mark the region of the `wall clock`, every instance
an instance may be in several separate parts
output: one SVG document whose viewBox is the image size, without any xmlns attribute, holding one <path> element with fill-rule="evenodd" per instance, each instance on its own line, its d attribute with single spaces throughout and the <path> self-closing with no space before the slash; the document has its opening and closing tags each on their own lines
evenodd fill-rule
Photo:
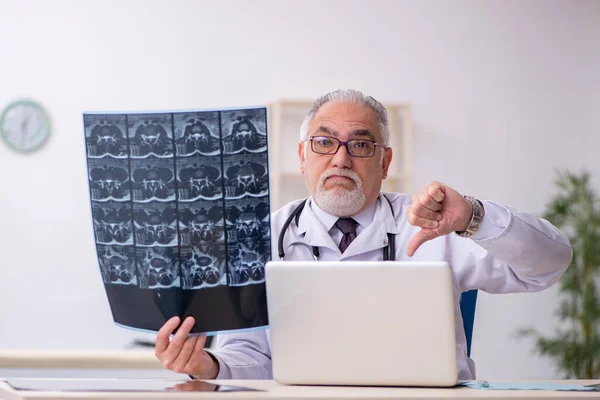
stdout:
<svg viewBox="0 0 600 400">
<path fill-rule="evenodd" d="M 21 152 L 30 152 L 39 148 L 47 139 L 50 134 L 50 122 L 46 112 L 41 105 L 33 101 L 25 100 L 21 100 L 9 104 L 2 112 L 0 116 L 0 135 L 7 144 L 12 148 Z"/>
</svg>

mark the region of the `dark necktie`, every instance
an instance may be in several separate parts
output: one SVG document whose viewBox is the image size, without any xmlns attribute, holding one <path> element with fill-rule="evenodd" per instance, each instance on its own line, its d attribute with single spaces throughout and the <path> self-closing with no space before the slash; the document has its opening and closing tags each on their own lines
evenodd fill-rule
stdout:
<svg viewBox="0 0 600 400">
<path fill-rule="evenodd" d="M 335 224 L 335 226 L 344 234 L 339 244 L 339 248 L 342 253 L 346 250 L 349 245 L 356 237 L 356 231 L 357 223 L 354 219 L 350 218 L 339 218 Z"/>
</svg>

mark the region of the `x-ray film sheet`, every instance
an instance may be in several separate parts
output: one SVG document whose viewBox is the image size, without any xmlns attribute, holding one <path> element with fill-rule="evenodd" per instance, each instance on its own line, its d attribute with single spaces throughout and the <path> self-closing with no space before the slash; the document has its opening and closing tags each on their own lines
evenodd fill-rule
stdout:
<svg viewBox="0 0 600 400">
<path fill-rule="evenodd" d="M 156 331 L 172 316 L 195 317 L 194 333 L 201 333 L 254 328 L 268 325 L 264 279 L 264 265 L 270 258 L 270 222 L 266 108 L 186 112 L 144 113 L 83 113 L 92 217 L 99 267 L 115 323 L 135 329 Z"/>
</svg>

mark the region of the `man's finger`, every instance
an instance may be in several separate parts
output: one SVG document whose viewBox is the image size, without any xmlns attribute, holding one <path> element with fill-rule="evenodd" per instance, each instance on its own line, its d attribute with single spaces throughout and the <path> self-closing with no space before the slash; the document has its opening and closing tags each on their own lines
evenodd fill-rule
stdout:
<svg viewBox="0 0 600 400">
<path fill-rule="evenodd" d="M 175 361 L 171 364 L 171 368 L 174 372 L 179 373 L 188 373 L 185 368 L 189 361 L 192 356 L 198 337 L 196 336 L 194 337 L 188 337 L 184 343 Z"/>
<path fill-rule="evenodd" d="M 442 210 L 443 209 L 443 205 L 439 202 L 429 195 L 429 193 L 424 193 L 419 196 L 419 200 L 418 203 L 427 208 L 433 211 L 437 212 Z"/>
<path fill-rule="evenodd" d="M 198 337 L 198 341 L 196 343 L 194 350 L 194 354 L 199 353 L 202 351 L 203 351 L 205 343 L 207 339 L 207 336 L 203 336 L 205 335 Z"/>
<path fill-rule="evenodd" d="M 434 231 L 427 229 L 422 229 L 414 235 L 409 241 L 407 245 L 406 252 L 409 257 L 412 257 L 418 248 L 424 243 L 437 237 L 437 235 Z"/>
<path fill-rule="evenodd" d="M 169 337 L 174 330 L 179 325 L 180 321 L 179 317 L 175 316 L 168 320 L 160 329 L 157 334 L 155 342 L 155 354 L 159 359 L 162 354 L 168 347 L 170 342 Z"/>
<path fill-rule="evenodd" d="M 417 203 L 412 207 L 412 212 L 419 217 L 420 217 L 431 220 L 437 221 L 441 221 L 442 219 L 442 214 L 439 212 L 433 211 Z M 409 213 L 410 211 L 411 209 L 409 209 Z"/>
<path fill-rule="evenodd" d="M 166 358 L 171 361 L 175 360 L 178 356 L 195 322 L 194 317 L 187 317 L 183 322 L 179 328 L 177 332 L 171 339 L 169 346 L 165 352 Z"/>
<path fill-rule="evenodd" d="M 418 216 L 413 212 L 408 215 L 408 220 L 411 225 L 423 228 L 434 229 L 438 227 L 439 226 L 439 222 L 437 221 L 424 218 Z"/>
<path fill-rule="evenodd" d="M 445 198 L 445 186 L 438 182 L 433 182 L 428 188 L 427 192 L 437 203 L 442 202 Z"/>
<path fill-rule="evenodd" d="M 188 362 L 184 367 L 186 371 L 190 371 L 189 374 L 194 375 L 195 373 L 204 372 L 202 371 L 196 371 L 197 367 L 202 365 L 202 358 L 204 355 L 204 347 L 207 337 L 205 336 L 199 336 L 192 351 L 191 356 L 188 361 Z"/>
</svg>

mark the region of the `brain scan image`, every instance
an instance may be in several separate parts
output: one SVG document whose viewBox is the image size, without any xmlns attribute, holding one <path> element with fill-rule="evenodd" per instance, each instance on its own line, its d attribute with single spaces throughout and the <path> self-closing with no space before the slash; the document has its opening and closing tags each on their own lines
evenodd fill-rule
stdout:
<svg viewBox="0 0 600 400">
<path fill-rule="evenodd" d="M 237 199 L 245 197 L 265 197 L 268 193 L 268 187 L 267 160 L 265 154 L 250 154 L 252 155 L 224 156 L 224 165 L 226 198 L 231 199 Z"/>
<path fill-rule="evenodd" d="M 177 213 L 175 204 L 151 203 L 151 205 L 134 204 L 134 221 L 136 241 L 137 246 L 177 246 Z"/>
<path fill-rule="evenodd" d="M 105 159 L 93 159 L 88 161 L 88 167 L 89 173 L 88 177 L 90 184 L 90 189 L 92 200 L 99 201 L 118 201 L 122 202 L 130 200 L 131 196 L 129 185 L 129 175 L 127 163 L 119 160 Z"/>
<path fill-rule="evenodd" d="M 127 141 L 126 134 L 125 115 L 90 115 L 84 117 L 84 122 L 86 137 L 86 142 L 88 157 L 95 158 L 109 157 L 114 158 L 127 158 Z"/>
<path fill-rule="evenodd" d="M 185 249 L 182 253 L 182 289 L 196 289 L 226 284 L 225 263 L 225 254 L 224 245 L 203 244 L 205 245 L 193 246 Z"/>
<path fill-rule="evenodd" d="M 95 234 L 97 243 L 102 244 L 119 244 L 124 245 L 129 244 L 133 244 L 133 230 L 131 220 L 131 206 L 127 203 L 121 203 L 112 202 L 108 203 L 95 203 L 92 208 L 93 221 Z"/>
<path fill-rule="evenodd" d="M 160 288 L 179 287 L 179 264 L 177 248 L 136 248 L 136 254 L 138 271 L 138 275 L 140 279 L 140 287 L 143 288 L 155 289 Z"/>
<path fill-rule="evenodd" d="M 132 158 L 147 158 L 151 156 L 162 158 L 172 158 L 174 153 L 173 146 L 173 142 L 172 123 L 170 114 L 149 114 L 145 115 L 133 115 L 128 118 L 131 155 Z"/>
<path fill-rule="evenodd" d="M 266 123 L 266 112 L 262 109 L 254 110 L 240 110 L 225 112 L 222 113 L 222 124 L 223 146 L 225 154 L 234 154 L 242 152 L 257 153 L 266 151 L 267 142 Z"/>
<path fill-rule="evenodd" d="M 215 158 L 196 157 L 198 158 L 191 158 L 177 159 L 177 166 L 178 171 L 177 180 L 177 184 L 180 202 L 187 202 L 201 200 L 216 200 L 222 198 L 223 191 L 220 167 L 220 157 Z"/>
<path fill-rule="evenodd" d="M 202 113 L 175 114 L 175 137 L 176 153 L 178 157 L 187 157 L 195 155 L 200 155 L 215 156 L 220 154 L 219 116 L 219 112 L 206 112 Z"/>
<path fill-rule="evenodd" d="M 131 165 L 131 174 L 133 198 L 133 202 L 139 202 L 162 201 L 160 202 L 173 201 L 176 199 L 175 190 L 175 180 L 174 167 L 171 160 L 154 159 L 150 160 L 132 160 Z"/>
<path fill-rule="evenodd" d="M 114 246 L 98 246 L 98 253 L 101 272 L 104 282 L 108 284 L 125 285 L 137 285 L 137 278 L 135 272 L 135 259 L 132 247 Z"/>
<path fill-rule="evenodd" d="M 197 202 L 189 204 L 181 204 L 179 210 L 180 216 L 179 221 L 181 241 L 182 246 L 191 245 L 197 245 L 203 243 L 225 243 L 224 221 L 222 205 L 211 202 Z"/>
</svg>

